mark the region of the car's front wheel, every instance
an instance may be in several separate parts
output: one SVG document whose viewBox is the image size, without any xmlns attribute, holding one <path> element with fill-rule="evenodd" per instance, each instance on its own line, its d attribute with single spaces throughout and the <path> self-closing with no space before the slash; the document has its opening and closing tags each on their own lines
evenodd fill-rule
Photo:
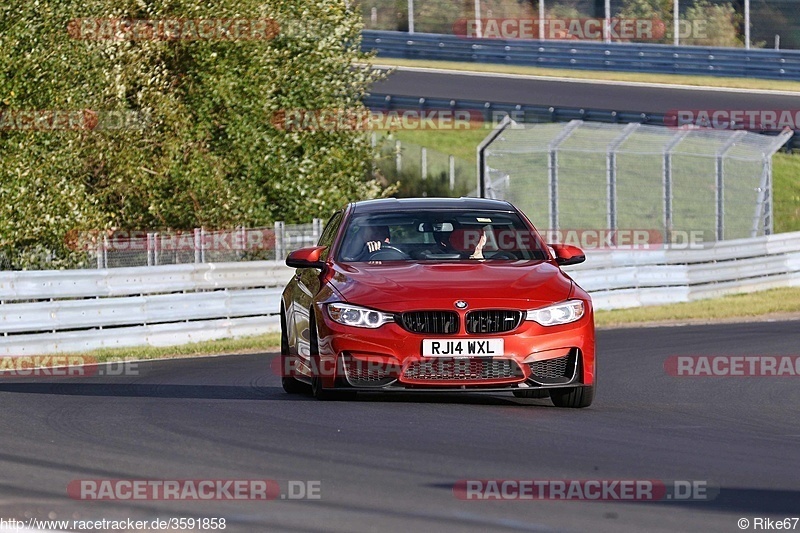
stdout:
<svg viewBox="0 0 800 533">
<path fill-rule="evenodd" d="M 551 400 L 556 407 L 583 408 L 591 405 L 593 400 L 595 388 L 592 384 L 592 386 L 584 386 L 565 388 L 560 388 L 550 389 L 550 396 Z"/>
<path fill-rule="evenodd" d="M 281 308 L 281 347 L 280 362 L 281 382 L 283 390 L 287 393 L 292 394 L 302 394 L 308 392 L 308 385 L 298 380 L 290 374 L 291 364 L 289 349 L 287 324 L 285 314 Z"/>
</svg>

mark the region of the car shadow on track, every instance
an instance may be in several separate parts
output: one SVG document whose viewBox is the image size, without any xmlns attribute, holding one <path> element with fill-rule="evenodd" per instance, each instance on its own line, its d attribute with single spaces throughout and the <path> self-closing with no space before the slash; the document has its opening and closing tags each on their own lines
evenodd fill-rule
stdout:
<svg viewBox="0 0 800 533">
<path fill-rule="evenodd" d="M 510 395 L 499 393 L 426 393 L 416 392 L 410 393 L 377 393 L 359 392 L 357 401 L 376 403 L 427 403 L 450 404 L 489 405 L 522 406 L 520 407 L 535 405 L 543 407 L 554 407 L 548 399 L 518 399 Z"/>
<path fill-rule="evenodd" d="M 116 397 L 184 398 L 191 399 L 218 399 L 277 400 L 284 399 L 287 395 L 279 388 L 274 387 L 223 385 L 152 384 L 138 383 L 75 383 L 47 381 L 49 382 L 28 382 L 0 383 L 0 392 L 33 394 Z"/>
<path fill-rule="evenodd" d="M 797 516 L 800 509 L 800 491 L 770 489 L 738 488 L 716 488 L 708 487 L 707 499 L 665 499 L 652 501 L 638 500 L 579 500 L 629 505 L 650 505 L 689 508 L 700 511 L 727 512 L 753 516 Z M 453 491 L 455 487 L 450 483 L 431 483 L 425 485 L 432 488 Z M 484 498 L 490 502 L 493 497 Z M 499 494 L 496 501 L 501 501 Z M 558 499 L 542 501 L 559 501 Z"/>
<path fill-rule="evenodd" d="M 29 382 L 0 382 L 0 392 L 54 395 L 112 397 L 133 397 L 211 399 L 291 401 L 317 401 L 308 394 L 287 394 L 279 387 L 256 385 L 206 385 L 93 382 L 68 382 L 64 380 Z M 419 403 L 450 404 L 554 407 L 548 399 L 519 399 L 498 394 L 478 393 L 368 393 L 360 392 L 356 397 L 336 398 L 328 401 L 379 403 Z"/>
<path fill-rule="evenodd" d="M 772 515 L 797 516 L 800 511 L 800 491 L 768 489 L 742 488 L 727 488 L 723 487 L 715 497 L 706 501 L 686 501 L 674 500 L 662 501 L 652 503 L 660 505 L 696 507 L 700 510 L 715 511 L 736 512 L 748 515 Z"/>
</svg>

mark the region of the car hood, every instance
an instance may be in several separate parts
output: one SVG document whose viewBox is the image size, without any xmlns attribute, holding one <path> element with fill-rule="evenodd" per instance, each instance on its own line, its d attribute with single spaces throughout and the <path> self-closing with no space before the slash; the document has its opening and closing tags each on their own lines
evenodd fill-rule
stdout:
<svg viewBox="0 0 800 533">
<path fill-rule="evenodd" d="M 471 307 L 499 305 L 518 305 L 523 308 L 565 300 L 569 297 L 572 286 L 570 278 L 554 265 L 543 261 L 487 262 L 470 261 L 447 263 L 400 262 L 384 262 L 380 264 L 358 263 L 336 264 L 330 284 L 349 302 L 390 311 L 402 311 L 412 308 L 450 308 L 455 300 L 467 300 Z"/>
</svg>

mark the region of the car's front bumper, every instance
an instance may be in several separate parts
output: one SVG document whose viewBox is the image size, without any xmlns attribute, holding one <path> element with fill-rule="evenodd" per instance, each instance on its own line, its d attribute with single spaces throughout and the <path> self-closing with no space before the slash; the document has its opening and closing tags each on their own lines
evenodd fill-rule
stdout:
<svg viewBox="0 0 800 533">
<path fill-rule="evenodd" d="M 565 325 L 545 327 L 531 321 L 524 321 L 515 329 L 507 333 L 436 335 L 411 333 L 395 322 L 373 329 L 345 326 L 331 320 L 322 307 L 318 308 L 319 359 L 303 365 L 305 374 L 316 373 L 321 376 L 323 388 L 347 387 L 367 391 L 398 391 L 451 392 L 460 390 L 479 391 L 495 391 L 593 385 L 595 373 L 595 341 L 592 311 L 588 302 L 586 314 L 578 321 Z M 423 339 L 450 339 L 503 338 L 504 354 L 494 357 L 423 357 L 422 352 Z"/>
</svg>

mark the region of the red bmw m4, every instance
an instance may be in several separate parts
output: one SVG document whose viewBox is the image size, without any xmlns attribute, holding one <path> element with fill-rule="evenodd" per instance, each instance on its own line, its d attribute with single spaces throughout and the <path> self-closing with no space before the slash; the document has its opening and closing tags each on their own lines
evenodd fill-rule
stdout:
<svg viewBox="0 0 800 533">
<path fill-rule="evenodd" d="M 298 270 L 281 295 L 281 372 L 283 388 L 290 393 L 310 392 L 321 400 L 358 391 L 381 392 L 512 392 L 516 397 L 550 398 L 557 407 L 587 407 L 592 403 L 595 389 L 595 333 L 591 298 L 560 267 L 581 262 L 586 258 L 578 247 L 546 244 L 525 215 L 508 202 L 474 198 L 377 199 L 353 203 L 331 216 L 316 246 L 291 252 L 285 263 Z"/>
</svg>

